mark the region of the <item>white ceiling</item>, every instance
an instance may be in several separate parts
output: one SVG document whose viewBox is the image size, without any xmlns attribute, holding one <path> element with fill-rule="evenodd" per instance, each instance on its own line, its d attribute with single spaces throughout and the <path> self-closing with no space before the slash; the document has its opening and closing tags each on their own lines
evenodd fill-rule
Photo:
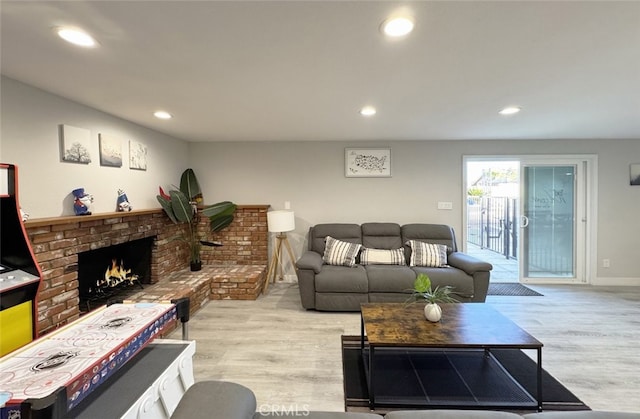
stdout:
<svg viewBox="0 0 640 419">
<path fill-rule="evenodd" d="M 304 140 L 554 139 L 613 138 L 640 139 L 640 1 L 420 1 L 416 2 L 344 1 L 1 1 L 1 70 L 4 75 L 187 141 Z M 403 40 L 386 40 L 379 31 L 380 22 L 401 7 L 413 14 L 416 24 L 415 31 Z M 82 27 L 99 40 L 100 48 L 82 49 L 68 45 L 53 35 L 52 27 L 69 24 Z M 520 105 L 524 111 L 510 118 L 496 114 L 505 105 Z M 376 106 L 379 113 L 371 119 L 360 116 L 358 110 L 367 103 Z M 151 114 L 162 107 L 175 115 L 171 121 L 156 120 Z"/>
</svg>

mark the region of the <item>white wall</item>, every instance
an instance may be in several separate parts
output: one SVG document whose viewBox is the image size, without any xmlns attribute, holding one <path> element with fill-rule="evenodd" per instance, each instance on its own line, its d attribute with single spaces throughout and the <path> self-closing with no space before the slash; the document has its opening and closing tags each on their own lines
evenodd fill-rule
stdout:
<svg viewBox="0 0 640 419">
<path fill-rule="evenodd" d="M 629 186 L 629 164 L 640 162 L 640 140 L 496 141 L 403 141 L 368 143 L 354 142 L 297 142 L 191 143 L 190 148 L 190 162 L 200 180 L 206 202 L 214 202 L 227 199 L 246 204 L 269 204 L 275 209 L 282 209 L 285 201 L 290 201 L 296 216 L 296 231 L 288 235 L 297 256 L 306 245 L 305 236 L 309 226 L 324 222 L 346 222 L 389 221 L 401 223 L 414 222 L 429 222 L 451 224 L 462 240 L 462 161 L 464 155 L 592 154 L 599 155 L 598 190 L 597 259 L 611 258 L 611 269 L 598 268 L 597 276 L 589 279 L 594 283 L 640 285 L 640 266 L 637 262 L 640 239 L 640 222 L 637 217 L 640 206 L 640 187 Z M 392 178 L 345 178 L 344 173 L 344 147 L 373 147 L 392 147 Z M 453 210 L 437 210 L 437 201 L 453 201 Z"/>
<path fill-rule="evenodd" d="M 135 209 L 159 208 L 156 198 L 159 186 L 167 187 L 179 183 L 180 175 L 188 166 L 188 143 L 68 100 L 3 76 L 0 87 L 1 99 L 0 162 L 18 165 L 19 174 L 19 197 L 21 206 L 33 218 L 73 215 L 71 190 L 81 187 L 94 196 L 93 213 L 111 212 L 116 209 L 117 189 L 124 190 Z M 60 151 L 59 128 L 61 124 L 88 129 L 91 133 L 90 151 L 92 160 L 89 165 L 61 162 Z M 123 164 L 120 168 L 101 166 L 99 160 L 98 133 L 111 135 L 122 140 Z M 129 139 L 146 144 L 148 149 L 148 170 L 142 171 L 129 169 Z"/>
</svg>

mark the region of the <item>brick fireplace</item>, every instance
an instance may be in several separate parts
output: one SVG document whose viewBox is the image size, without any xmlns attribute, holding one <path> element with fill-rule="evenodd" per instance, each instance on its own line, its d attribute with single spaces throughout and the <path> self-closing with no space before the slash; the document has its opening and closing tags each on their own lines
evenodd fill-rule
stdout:
<svg viewBox="0 0 640 419">
<path fill-rule="evenodd" d="M 188 269 L 188 248 L 177 238 L 181 237 L 184 226 L 173 224 L 161 209 L 117 213 L 37 219 L 24 222 L 36 258 L 42 271 L 42 282 L 38 296 L 38 317 L 39 333 L 45 333 L 80 317 L 78 282 L 78 253 L 85 252 L 144 238 L 155 237 L 152 250 L 150 283 L 156 283 L 163 277 Z M 223 247 L 213 248 L 203 247 L 202 255 L 203 265 L 268 265 L 268 238 L 266 214 L 269 205 L 239 205 L 233 223 L 223 231 L 216 233 L 208 233 L 208 238 L 223 242 Z M 205 234 L 208 230 L 208 219 L 204 218 L 198 228 Z"/>
</svg>

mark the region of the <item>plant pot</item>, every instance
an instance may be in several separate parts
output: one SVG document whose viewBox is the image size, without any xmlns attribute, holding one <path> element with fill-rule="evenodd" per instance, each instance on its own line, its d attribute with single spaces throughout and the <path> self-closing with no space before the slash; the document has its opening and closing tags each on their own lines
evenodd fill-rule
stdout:
<svg viewBox="0 0 640 419">
<path fill-rule="evenodd" d="M 436 322 L 440 321 L 442 315 L 442 311 L 441 307 L 437 304 L 433 303 L 428 303 L 427 305 L 426 303 L 424 310 L 425 318 L 430 321 L 432 322 Z"/>
<path fill-rule="evenodd" d="M 201 261 L 193 262 L 194 261 L 190 262 L 190 270 L 195 272 L 196 271 L 200 271 L 202 268 L 202 263 Z"/>
</svg>

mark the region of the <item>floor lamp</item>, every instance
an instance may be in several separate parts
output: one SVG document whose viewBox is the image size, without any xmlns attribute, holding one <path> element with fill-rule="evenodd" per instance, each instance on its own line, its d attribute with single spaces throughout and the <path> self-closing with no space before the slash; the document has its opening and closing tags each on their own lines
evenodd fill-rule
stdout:
<svg viewBox="0 0 640 419">
<path fill-rule="evenodd" d="M 266 280 L 263 289 L 263 293 L 265 293 L 271 280 L 275 283 L 276 279 L 277 271 L 279 271 L 279 277 L 283 280 L 283 273 L 282 258 L 283 254 L 282 249 L 284 243 L 292 263 L 295 267 L 295 260 L 286 232 L 295 230 L 295 219 L 293 211 L 284 210 L 267 212 L 268 231 L 276 234 L 276 240 L 270 265 L 268 271 Z"/>
</svg>

